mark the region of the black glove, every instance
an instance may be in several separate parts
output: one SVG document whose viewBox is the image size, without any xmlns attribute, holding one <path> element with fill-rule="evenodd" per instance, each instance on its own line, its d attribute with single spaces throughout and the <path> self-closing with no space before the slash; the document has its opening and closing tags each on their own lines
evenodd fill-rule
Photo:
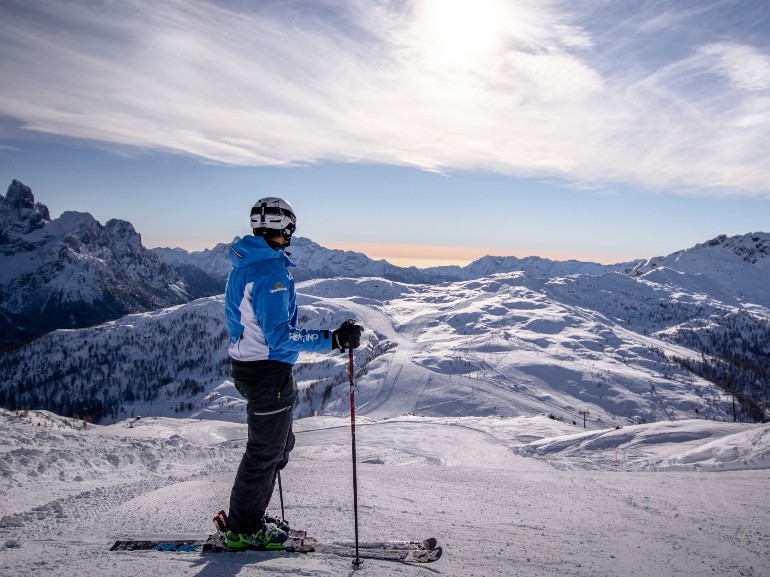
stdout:
<svg viewBox="0 0 770 577">
<path fill-rule="evenodd" d="M 339 349 L 342 353 L 348 349 L 352 350 L 360 346 L 361 336 L 363 330 L 362 326 L 355 324 L 355 320 L 347 320 L 336 330 L 332 331 L 332 345 L 333 349 Z"/>
</svg>

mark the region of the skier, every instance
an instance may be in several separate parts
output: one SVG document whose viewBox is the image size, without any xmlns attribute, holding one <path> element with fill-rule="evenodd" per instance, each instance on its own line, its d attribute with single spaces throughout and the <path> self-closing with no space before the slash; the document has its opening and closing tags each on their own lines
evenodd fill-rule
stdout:
<svg viewBox="0 0 770 577">
<path fill-rule="evenodd" d="M 293 408 L 298 394 L 292 371 L 300 351 L 322 351 L 354 349 L 359 346 L 363 328 L 349 320 L 335 330 L 298 330 L 295 286 L 289 268 L 294 266 L 285 252 L 296 229 L 296 217 L 292 206 L 284 199 L 268 196 L 257 201 L 251 209 L 250 221 L 253 234 L 231 245 L 229 257 L 233 265 L 226 286 L 226 318 L 231 341 L 229 351 L 233 381 L 237 389 L 247 401 L 248 442 L 231 491 L 226 538 L 228 547 L 282 549 L 288 538 L 289 527 L 282 521 L 265 515 L 274 487 L 277 473 L 286 466 L 296 440 L 292 432 Z"/>
</svg>

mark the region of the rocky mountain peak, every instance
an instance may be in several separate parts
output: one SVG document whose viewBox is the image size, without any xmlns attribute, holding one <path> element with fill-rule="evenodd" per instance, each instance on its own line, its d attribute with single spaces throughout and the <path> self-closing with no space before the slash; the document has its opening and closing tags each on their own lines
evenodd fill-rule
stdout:
<svg viewBox="0 0 770 577">
<path fill-rule="evenodd" d="M 142 247 L 141 236 L 130 222 L 118 219 L 111 219 L 105 224 L 104 229 L 107 236 L 112 244 L 113 248 L 121 247 L 121 251 L 135 253 L 144 247 Z"/>
<path fill-rule="evenodd" d="M 40 203 L 36 203 L 30 187 L 25 185 L 21 181 L 14 179 L 9 186 L 5 198 L 0 194 L 0 244 L 11 242 L 15 236 L 26 234 L 43 226 L 46 221 L 51 220 L 48 208 Z"/>
<path fill-rule="evenodd" d="M 9 207 L 17 210 L 26 208 L 30 209 L 34 208 L 34 197 L 31 188 L 23 184 L 21 181 L 14 179 L 9 186 L 7 190 L 6 201 Z"/>
<path fill-rule="evenodd" d="M 696 245 L 693 249 L 706 248 L 719 248 L 727 250 L 738 256 L 744 261 L 750 264 L 754 264 L 766 258 L 770 257 L 770 234 L 758 232 L 729 237 L 726 235 L 721 235 L 703 244 Z"/>
</svg>

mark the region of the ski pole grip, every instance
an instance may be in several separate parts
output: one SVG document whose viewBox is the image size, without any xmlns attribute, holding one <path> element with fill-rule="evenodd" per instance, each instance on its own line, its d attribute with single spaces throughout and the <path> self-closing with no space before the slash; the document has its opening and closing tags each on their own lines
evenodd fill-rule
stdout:
<svg viewBox="0 0 770 577">
<path fill-rule="evenodd" d="M 348 327 L 357 325 L 355 319 L 348 319 L 342 323 L 337 331 L 335 331 L 337 340 L 335 344 L 337 348 L 339 348 L 342 354 L 349 350 L 352 354 L 352 349 L 348 340 L 344 337 L 340 338 L 340 332 L 345 332 Z M 344 341 L 341 339 L 345 339 Z"/>
</svg>

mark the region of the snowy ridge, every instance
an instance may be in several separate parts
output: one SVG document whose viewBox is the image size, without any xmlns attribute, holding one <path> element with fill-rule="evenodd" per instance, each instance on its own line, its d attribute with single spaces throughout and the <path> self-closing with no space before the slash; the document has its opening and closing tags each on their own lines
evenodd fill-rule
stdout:
<svg viewBox="0 0 770 577">
<path fill-rule="evenodd" d="M 150 249 L 156 254 L 169 264 L 174 267 L 185 265 L 190 266 L 195 266 L 213 277 L 226 280 L 232 266 L 228 257 L 230 243 L 220 243 L 209 249 L 205 249 L 201 251 L 189 252 L 187 250 L 179 248 L 156 248 Z M 239 240 L 237 236 L 232 242 Z"/>
<path fill-rule="evenodd" d="M 615 265 L 606 265 L 572 260 L 566 261 L 555 261 L 538 257 L 525 258 L 485 256 L 464 267 L 454 266 L 443 266 L 420 269 L 413 267 L 399 267 L 384 260 L 374 260 L 359 252 L 325 248 L 307 238 L 295 237 L 289 250 L 297 268 L 292 271 L 297 280 L 346 277 L 351 278 L 377 277 L 404 283 L 430 284 L 487 277 L 495 274 L 522 271 L 540 278 L 558 277 L 576 274 L 592 275 L 629 269 L 641 263 L 623 263 Z M 230 269 L 227 244 L 219 244 L 211 249 L 189 252 L 183 249 L 157 248 L 151 249 L 195 287 L 204 276 L 206 281 L 214 280 L 223 287 Z"/>
<path fill-rule="evenodd" d="M 741 302 L 758 304 L 770 310 L 770 234 L 759 232 L 730 237 L 723 235 L 685 250 L 679 251 L 667 256 L 653 258 L 630 269 L 633 274 L 657 282 L 668 281 L 692 290 L 698 286 L 712 295 L 728 302 L 734 299 Z"/>
<path fill-rule="evenodd" d="M 579 274 L 586 275 L 596 275 L 625 269 L 637 263 L 623 263 L 612 265 L 604 265 L 596 263 L 572 260 L 562 261 L 556 261 L 535 256 L 523 258 L 494 256 L 485 256 L 463 267 L 452 266 L 427 268 L 426 270 L 458 280 L 471 280 L 490 276 L 501 273 L 518 272 L 525 272 L 530 275 L 540 278 L 560 277 Z"/>
<path fill-rule="evenodd" d="M 437 284 L 442 282 L 485 278 L 503 273 L 522 272 L 532 277 L 546 279 L 574 276 L 597 276 L 617 272 L 645 278 L 655 283 L 681 287 L 693 293 L 703 293 L 728 303 L 755 304 L 770 310 L 770 284 L 766 281 L 770 276 L 770 234 L 758 232 L 734 237 L 721 236 L 688 249 L 646 260 L 608 265 L 570 260 L 555 261 L 538 257 L 517 258 L 513 257 L 485 256 L 464 267 L 451 266 L 420 269 L 398 267 L 384 261 L 375 261 L 360 253 L 327 249 L 308 239 L 300 237 L 293 239 L 292 258 L 298 266 L 296 271 L 298 280 L 345 277 L 351 278 L 378 277 L 399 282 L 423 284 Z M 182 249 L 152 249 L 177 270 L 196 270 L 224 283 L 230 268 L 226 244 L 220 244 L 213 248 L 198 252 L 188 252 Z"/>
</svg>

